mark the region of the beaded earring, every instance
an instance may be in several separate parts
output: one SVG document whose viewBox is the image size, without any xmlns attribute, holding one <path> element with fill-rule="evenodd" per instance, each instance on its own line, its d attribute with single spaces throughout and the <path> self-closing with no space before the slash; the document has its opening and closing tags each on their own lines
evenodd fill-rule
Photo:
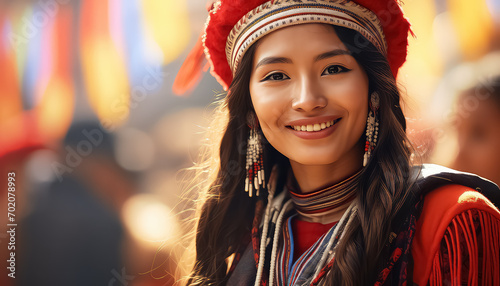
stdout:
<svg viewBox="0 0 500 286">
<path fill-rule="evenodd" d="M 264 189 L 265 175 L 264 171 L 263 158 L 262 137 L 258 129 L 259 124 L 253 113 L 249 113 L 248 119 L 250 130 L 250 134 L 247 142 L 246 163 L 246 169 L 245 190 L 248 194 L 250 198 L 253 196 L 254 189 L 256 196 L 260 195 L 260 189 Z"/>
<path fill-rule="evenodd" d="M 371 156 L 372 151 L 375 149 L 378 137 L 379 126 L 378 111 L 380 104 L 380 100 L 379 96 L 377 92 L 372 92 L 370 100 L 370 110 L 367 118 L 366 137 L 365 151 L 364 155 L 363 166 L 366 166 Z"/>
</svg>

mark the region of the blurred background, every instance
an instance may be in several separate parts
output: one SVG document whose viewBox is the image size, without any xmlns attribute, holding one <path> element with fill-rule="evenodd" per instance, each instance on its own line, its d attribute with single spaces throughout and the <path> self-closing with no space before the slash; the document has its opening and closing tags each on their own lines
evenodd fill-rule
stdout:
<svg viewBox="0 0 500 286">
<path fill-rule="evenodd" d="M 7 186 L 7 174 L 14 171 L 16 180 L 16 279 L 7 278 L 8 241 L 7 228 L 7 187 L 0 188 L 0 285 L 174 285 L 182 275 L 182 254 L 187 245 L 180 244 L 189 228 L 186 221 L 193 213 L 193 204 L 182 198 L 186 179 L 185 169 L 194 165 L 204 132 L 210 121 L 211 103 L 223 90 L 211 76 L 205 75 L 189 94 L 177 97 L 171 90 L 177 71 L 202 32 L 207 13 L 205 0 L 0 0 L 0 184 Z M 398 77 L 404 97 L 404 109 L 408 118 L 408 132 L 421 162 L 441 164 L 476 173 L 500 183 L 500 61 L 500 0 L 405 0 L 403 6 L 416 37 L 410 39 L 408 60 Z"/>
</svg>

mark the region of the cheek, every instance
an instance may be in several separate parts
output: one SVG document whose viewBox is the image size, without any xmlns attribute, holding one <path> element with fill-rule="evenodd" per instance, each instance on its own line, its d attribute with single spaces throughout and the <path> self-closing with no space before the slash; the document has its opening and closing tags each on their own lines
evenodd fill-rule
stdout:
<svg viewBox="0 0 500 286">
<path fill-rule="evenodd" d="M 260 124 L 264 132 L 268 128 L 272 128 L 272 126 L 278 126 L 280 117 L 284 110 L 286 106 L 286 98 L 282 95 L 283 91 L 274 91 L 264 88 L 257 88 L 250 86 L 250 90 L 252 103 Z"/>
<path fill-rule="evenodd" d="M 368 99 L 369 97 L 367 84 L 361 84 L 358 82 L 347 82 L 336 89 L 337 97 L 340 105 L 344 107 L 349 115 L 353 124 L 355 125 L 356 130 L 361 127 L 364 129 L 365 124 L 368 113 Z"/>
<path fill-rule="evenodd" d="M 359 69 L 351 75 L 348 74 L 339 81 L 334 81 L 330 83 L 330 87 L 327 88 L 330 90 L 334 90 L 336 94 L 343 103 L 344 101 L 347 105 L 356 106 L 367 106 L 368 96 L 368 77 Z"/>
</svg>

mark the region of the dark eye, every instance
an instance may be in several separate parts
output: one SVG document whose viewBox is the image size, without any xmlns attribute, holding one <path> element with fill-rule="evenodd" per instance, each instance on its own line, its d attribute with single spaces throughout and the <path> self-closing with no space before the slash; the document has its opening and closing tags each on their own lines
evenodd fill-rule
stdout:
<svg viewBox="0 0 500 286">
<path fill-rule="evenodd" d="M 277 73 L 273 73 L 264 78 L 262 81 L 279 81 L 289 79 L 289 77 L 283 73 L 279 72 L 275 72 Z"/>
<path fill-rule="evenodd" d="M 323 71 L 322 75 L 329 75 L 336 74 L 344 72 L 350 71 L 350 69 L 348 69 L 340 65 L 332 65 L 330 66 L 329 66 Z"/>
</svg>

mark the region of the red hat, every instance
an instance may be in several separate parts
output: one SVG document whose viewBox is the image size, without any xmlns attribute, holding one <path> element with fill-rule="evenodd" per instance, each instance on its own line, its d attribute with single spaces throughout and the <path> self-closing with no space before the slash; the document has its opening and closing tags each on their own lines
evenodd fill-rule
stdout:
<svg viewBox="0 0 500 286">
<path fill-rule="evenodd" d="M 396 0 L 269 0 L 222 0 L 216 2 L 210 11 L 202 38 L 205 55 L 211 67 L 211 72 L 226 91 L 232 81 L 234 73 L 243 55 L 250 46 L 265 35 L 281 28 L 293 25 L 308 23 L 324 23 L 341 26 L 355 30 L 361 34 L 373 44 L 387 58 L 393 74 L 396 78 L 399 69 L 406 60 L 408 40 L 408 33 L 411 32 L 409 23 Z M 193 62 L 201 63 L 198 57 L 204 56 L 201 45 L 194 49 L 178 75 L 174 84 L 174 92 L 183 94 L 189 87 L 185 83 L 190 80 L 193 85 Z"/>
</svg>

